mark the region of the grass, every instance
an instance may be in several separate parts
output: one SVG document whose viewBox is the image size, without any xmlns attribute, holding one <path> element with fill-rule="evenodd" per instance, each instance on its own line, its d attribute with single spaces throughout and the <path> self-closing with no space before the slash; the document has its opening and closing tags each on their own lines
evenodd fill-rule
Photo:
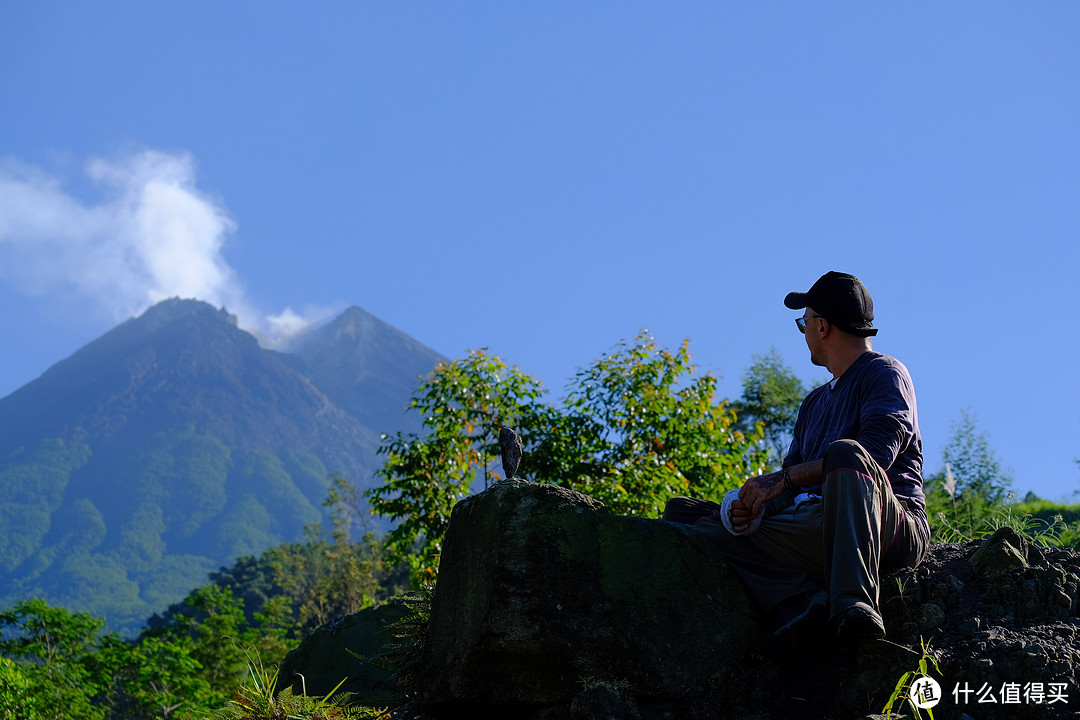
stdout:
<svg viewBox="0 0 1080 720">
<path fill-rule="evenodd" d="M 937 522 L 933 525 L 933 535 L 938 542 L 960 542 L 988 537 L 1001 527 L 1008 526 L 1030 542 L 1045 547 L 1056 547 L 1069 544 L 1075 532 L 1065 521 L 1061 513 L 1040 517 L 1028 512 L 1028 504 L 1015 502 L 1010 493 L 1007 501 L 1001 504 L 988 506 L 981 512 L 972 514 L 966 525 L 958 519 L 954 507 L 954 517 L 950 518 L 945 512 L 939 511 L 936 515 Z"/>
<path fill-rule="evenodd" d="M 305 693 L 297 696 L 290 687 L 277 691 L 278 671 L 265 666 L 257 650 L 242 648 L 247 656 L 249 680 L 241 684 L 226 707 L 201 715 L 187 715 L 188 720 L 341 720 L 359 718 L 383 720 L 390 717 L 385 708 L 376 708 L 349 704 L 350 694 L 338 692 L 345 679 L 324 697 L 309 696 Z"/>
</svg>

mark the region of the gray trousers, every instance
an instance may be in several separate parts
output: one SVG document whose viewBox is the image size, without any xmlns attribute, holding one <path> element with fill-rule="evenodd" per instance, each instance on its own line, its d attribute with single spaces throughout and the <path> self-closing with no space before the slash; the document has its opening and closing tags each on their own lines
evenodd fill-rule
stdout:
<svg viewBox="0 0 1080 720">
<path fill-rule="evenodd" d="M 719 519 L 719 503 L 680 496 L 668 501 L 663 519 L 695 525 L 718 545 L 761 609 L 767 613 L 789 597 L 826 588 L 830 602 L 830 615 L 836 617 L 855 605 L 878 613 L 880 570 L 895 567 L 915 567 L 923 560 L 929 544 L 929 531 L 923 511 L 908 507 L 895 497 L 884 471 L 859 443 L 843 439 L 830 445 L 824 458 L 824 476 L 821 499 L 796 504 L 789 502 L 774 503 L 756 532 L 738 537 L 728 532 Z"/>
</svg>

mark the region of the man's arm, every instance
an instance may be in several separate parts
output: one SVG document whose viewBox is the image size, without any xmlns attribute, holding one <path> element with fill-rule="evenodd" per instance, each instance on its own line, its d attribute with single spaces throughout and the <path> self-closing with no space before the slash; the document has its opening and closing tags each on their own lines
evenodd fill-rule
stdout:
<svg viewBox="0 0 1080 720">
<path fill-rule="evenodd" d="M 748 527 L 752 519 L 758 516 L 765 502 L 780 495 L 784 489 L 783 470 L 751 478 L 744 483 L 739 492 L 739 499 L 732 504 L 730 518 L 734 531 L 740 532 Z M 788 476 L 792 485 L 796 487 L 813 486 L 821 483 L 823 474 L 823 459 L 791 465 L 787 469 Z"/>
<path fill-rule="evenodd" d="M 882 469 L 888 471 L 899 456 L 916 442 L 917 420 L 915 395 L 911 378 L 903 364 L 893 358 L 881 356 L 866 369 L 860 386 L 859 431 L 855 439 L 877 462 Z"/>
</svg>

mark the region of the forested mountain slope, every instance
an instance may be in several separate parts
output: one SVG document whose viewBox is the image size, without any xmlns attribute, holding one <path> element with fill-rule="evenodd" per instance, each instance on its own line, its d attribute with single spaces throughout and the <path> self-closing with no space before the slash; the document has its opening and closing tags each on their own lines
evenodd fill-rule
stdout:
<svg viewBox="0 0 1080 720">
<path fill-rule="evenodd" d="M 241 555 L 256 554 L 276 543 L 299 539 L 305 526 L 320 519 L 332 472 L 342 475 L 361 488 L 371 485 L 380 433 L 403 428 L 404 406 L 418 377 L 434 367 L 438 354 L 355 307 L 309 336 L 295 357 L 264 349 L 225 312 L 198 301 L 173 299 L 162 302 L 100 337 L 0 402 L 0 607 L 33 596 L 103 616 L 113 628 L 132 628 L 206 580 L 206 573 Z"/>
</svg>

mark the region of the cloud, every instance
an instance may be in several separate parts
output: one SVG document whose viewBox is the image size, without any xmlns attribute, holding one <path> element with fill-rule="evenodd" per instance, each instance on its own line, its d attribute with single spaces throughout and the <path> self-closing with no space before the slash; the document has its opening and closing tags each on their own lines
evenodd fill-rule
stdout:
<svg viewBox="0 0 1080 720">
<path fill-rule="evenodd" d="M 298 334 L 312 318 L 326 314 L 322 310 L 308 311 L 308 320 L 289 309 L 269 318 L 251 308 L 239 278 L 221 252 L 236 227 L 223 203 L 196 188 L 196 163 L 190 154 L 147 150 L 115 160 L 91 159 L 85 173 L 99 199 L 88 203 L 65 189 L 57 178 L 41 170 L 12 161 L 0 163 L 0 278 L 30 295 L 54 297 L 85 304 L 115 323 L 137 314 L 167 297 L 197 298 L 235 313 L 241 326 L 253 331 L 268 345 Z"/>
<path fill-rule="evenodd" d="M 322 323 L 341 310 L 341 308 L 307 306 L 302 315 L 294 311 L 289 307 L 277 315 L 269 315 L 265 317 L 264 329 L 255 334 L 264 346 L 280 350 L 288 350 L 291 342 L 298 339 L 309 330 Z"/>
</svg>

